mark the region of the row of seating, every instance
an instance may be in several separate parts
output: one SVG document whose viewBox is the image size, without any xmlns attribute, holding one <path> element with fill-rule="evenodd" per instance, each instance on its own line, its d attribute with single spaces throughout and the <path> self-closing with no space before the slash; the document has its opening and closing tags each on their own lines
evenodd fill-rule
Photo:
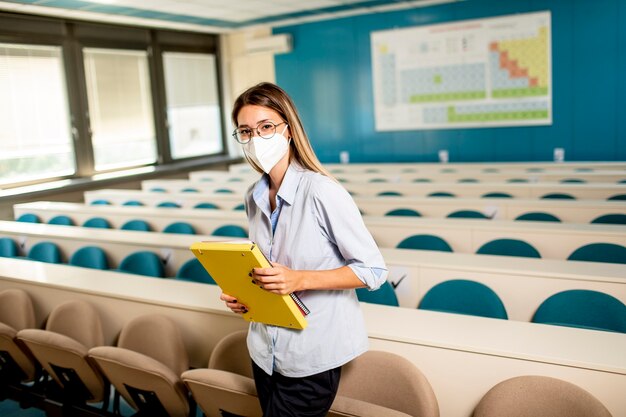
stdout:
<svg viewBox="0 0 626 417">
<path fill-rule="evenodd" d="M 189 369 L 188 355 L 176 323 L 167 316 L 151 314 L 138 317 L 124 325 L 115 346 L 103 346 L 102 321 L 96 309 L 84 301 L 70 301 L 57 306 L 49 315 L 44 329 L 35 328 L 33 302 L 23 290 L 12 289 L 0 292 L 0 344 L 9 367 L 3 367 L 0 382 L 20 391 L 23 404 L 28 405 L 28 394 L 42 394 L 50 402 L 60 404 L 67 414 L 70 410 L 90 410 L 90 415 L 119 415 L 119 397 L 123 398 L 140 416 L 163 417 L 193 417 L 196 403 L 206 416 L 262 416 L 252 376 L 251 364 L 246 344 L 246 330 L 232 333 L 222 338 L 213 350 L 206 368 Z M 390 352 L 370 351 L 344 366 L 337 396 L 328 416 L 402 416 L 439 417 L 439 404 L 427 377 L 411 361 Z M 500 382 L 483 395 L 474 410 L 473 417 L 548 415 L 557 417 L 612 416 L 606 407 L 590 393 L 571 383 L 555 378 L 523 375 Z M 108 389 L 114 389 L 113 404 L 108 403 Z M 28 381 L 36 381 L 34 388 L 23 384 Z M 54 385 L 57 389 L 41 389 L 37 385 L 47 388 Z"/>
</svg>

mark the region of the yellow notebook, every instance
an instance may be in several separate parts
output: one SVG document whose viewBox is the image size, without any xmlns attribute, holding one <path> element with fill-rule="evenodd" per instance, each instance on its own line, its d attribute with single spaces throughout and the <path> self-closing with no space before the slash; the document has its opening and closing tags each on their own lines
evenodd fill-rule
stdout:
<svg viewBox="0 0 626 417">
<path fill-rule="evenodd" d="M 309 312 L 295 294 L 285 295 L 275 294 L 260 288 L 257 284 L 253 283 L 251 278 L 253 268 L 262 268 L 272 266 L 255 243 L 248 240 L 235 240 L 237 241 L 198 242 L 193 244 L 190 249 L 224 292 L 236 298 L 241 303 L 248 307 L 248 312 L 243 314 L 244 319 L 253 322 L 261 322 L 267 324 L 296 329 L 303 329 L 308 325 L 305 316 Z"/>
</svg>

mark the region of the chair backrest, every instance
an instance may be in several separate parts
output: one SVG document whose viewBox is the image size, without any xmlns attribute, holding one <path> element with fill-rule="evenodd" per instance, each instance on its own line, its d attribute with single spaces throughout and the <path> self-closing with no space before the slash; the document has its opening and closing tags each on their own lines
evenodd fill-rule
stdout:
<svg viewBox="0 0 626 417">
<path fill-rule="evenodd" d="M 31 213 L 24 213 L 17 218 L 16 221 L 20 222 L 33 223 L 39 223 L 41 222 L 40 218 L 36 215 Z"/>
<path fill-rule="evenodd" d="M 168 225 L 163 229 L 163 233 L 167 233 L 188 234 L 192 235 L 196 234 L 196 230 L 191 224 L 184 222 L 175 222 Z"/>
<path fill-rule="evenodd" d="M 158 203 L 156 207 L 163 208 L 178 208 L 182 207 L 178 204 L 178 203 L 169 201 Z"/>
<path fill-rule="evenodd" d="M 394 289 L 392 285 L 386 280 L 381 287 L 374 291 L 370 291 L 369 289 L 365 288 L 360 288 L 356 289 L 356 293 L 359 301 L 364 302 L 375 304 L 387 305 L 392 306 L 400 306 Z"/>
<path fill-rule="evenodd" d="M 417 211 L 412 209 L 404 208 L 397 208 L 399 209 L 394 209 L 389 211 L 384 215 L 387 216 L 410 216 L 419 217 L 422 215 Z"/>
<path fill-rule="evenodd" d="M 138 219 L 134 219 L 127 222 L 122 225 L 120 229 L 123 230 L 143 231 L 147 232 L 152 230 L 151 226 L 146 221 Z"/>
<path fill-rule="evenodd" d="M 192 258 L 185 262 L 179 269 L 177 273 L 176 278 L 182 280 L 203 283 L 217 285 L 215 281 L 202 265 L 196 258 Z"/>
<path fill-rule="evenodd" d="M 27 258 L 41 262 L 54 263 L 62 263 L 62 256 L 60 251 L 58 247 L 55 243 L 47 241 L 39 242 L 32 246 L 28 252 Z"/>
<path fill-rule="evenodd" d="M 626 333 L 626 306 L 616 298 L 608 294 L 596 291 L 575 289 L 563 291 L 551 296 L 542 303 L 534 314 L 532 321 L 538 323 L 612 331 Z"/>
<path fill-rule="evenodd" d="M 28 294 L 24 290 L 18 289 L 7 289 L 0 292 L 0 321 L 18 331 L 22 329 L 35 327 L 35 314 L 32 300 Z"/>
<path fill-rule="evenodd" d="M 528 375 L 515 377 L 501 382 L 490 389 L 482 398 L 474 410 L 472 417 L 525 417 L 529 416 L 538 417 L 611 417 L 610 413 L 598 399 L 585 390 L 567 381 L 545 376 Z"/>
<path fill-rule="evenodd" d="M 481 283 L 473 281 L 460 279 L 455 279 L 442 282 L 436 285 L 429 290 L 420 301 L 418 309 L 453 313 L 495 318 L 500 319 L 509 319 L 506 310 L 500 298 L 492 289 Z"/>
<path fill-rule="evenodd" d="M 449 244 L 443 239 L 437 236 L 425 234 L 419 235 L 414 235 L 407 238 L 400 242 L 397 246 L 397 248 L 406 249 L 431 250 L 441 251 L 448 252 L 453 252 L 453 251 Z"/>
<path fill-rule="evenodd" d="M 454 212 L 447 215 L 446 217 L 449 218 L 464 218 L 485 219 L 489 219 L 489 217 L 482 213 L 478 211 L 472 210 L 459 210 Z"/>
<path fill-rule="evenodd" d="M 224 225 L 214 230 L 211 234 L 215 236 L 219 236 L 240 237 L 244 238 L 248 237 L 248 233 L 243 227 L 236 225 Z"/>
<path fill-rule="evenodd" d="M 563 193 L 549 193 L 540 197 L 542 199 L 565 199 L 573 200 L 577 199 L 573 196 L 569 194 Z"/>
<path fill-rule="evenodd" d="M 19 252 L 18 247 L 14 240 L 10 238 L 5 237 L 0 239 L 0 257 L 14 257 L 18 256 Z"/>
<path fill-rule="evenodd" d="M 566 259 L 576 261 L 601 262 L 610 263 L 626 264 L 626 247 L 617 244 L 609 243 L 592 243 L 583 246 L 577 249 Z"/>
<path fill-rule="evenodd" d="M 118 268 L 120 271 L 130 273 L 161 278 L 165 276 L 165 272 L 161 258 L 155 253 L 147 251 L 139 251 L 127 255 L 120 263 Z"/>
<path fill-rule="evenodd" d="M 96 228 L 111 229 L 112 227 L 108 220 L 104 218 L 100 217 L 94 217 L 87 220 L 83 223 L 82 227 Z"/>
<path fill-rule="evenodd" d="M 109 268 L 108 259 L 104 250 L 96 246 L 87 246 L 81 248 L 74 252 L 70 258 L 69 263 L 71 265 L 95 269 L 105 270 Z"/>
<path fill-rule="evenodd" d="M 429 382 L 422 372 L 411 362 L 407 359 L 394 353 L 372 350 L 365 353 L 343 366 L 341 379 L 337 395 L 328 416 L 365 415 L 396 415 L 400 414 L 417 417 L 439 417 L 439 408 L 436 396 Z"/>
<path fill-rule="evenodd" d="M 548 213 L 542 212 L 528 212 L 520 215 L 514 219 L 517 221 L 539 221 L 558 222 L 562 221 L 556 216 Z"/>
<path fill-rule="evenodd" d="M 193 208 L 198 209 L 219 209 L 219 207 L 213 203 L 203 202 L 204 203 L 199 203 L 194 206 Z"/>
<path fill-rule="evenodd" d="M 0 368 L 0 379 L 2 383 L 19 383 L 33 380 L 35 376 L 35 361 L 29 351 L 16 342 L 17 331 L 35 327 L 35 314 L 32 301 L 28 293 L 20 289 L 7 289 L 0 292 L 0 360 L 2 364 Z"/>
<path fill-rule="evenodd" d="M 613 224 L 626 225 L 626 214 L 610 214 L 602 215 L 598 217 L 591 221 L 592 224 Z"/>
<path fill-rule="evenodd" d="M 48 222 L 48 224 L 57 225 L 73 226 L 74 222 L 69 216 L 65 215 L 59 215 L 51 218 Z"/>
<path fill-rule="evenodd" d="M 483 255 L 515 256 L 520 257 L 541 258 L 540 253 L 531 245 L 524 241 L 515 239 L 497 239 L 486 243 L 479 248 L 476 253 Z"/>
</svg>

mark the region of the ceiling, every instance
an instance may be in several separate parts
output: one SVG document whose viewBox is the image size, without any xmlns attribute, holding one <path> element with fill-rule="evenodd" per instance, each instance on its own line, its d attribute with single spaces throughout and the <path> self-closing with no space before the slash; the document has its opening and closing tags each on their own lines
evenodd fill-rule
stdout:
<svg viewBox="0 0 626 417">
<path fill-rule="evenodd" d="M 462 0 L 230 0 L 226 1 L 222 0 L 10 0 L 0 2 L 0 10 L 5 10 L 25 13 L 49 15 L 84 20 L 132 24 L 155 27 L 174 28 L 219 33 L 261 26 L 278 26 L 359 14 L 372 13 L 418 7 Z"/>
</svg>

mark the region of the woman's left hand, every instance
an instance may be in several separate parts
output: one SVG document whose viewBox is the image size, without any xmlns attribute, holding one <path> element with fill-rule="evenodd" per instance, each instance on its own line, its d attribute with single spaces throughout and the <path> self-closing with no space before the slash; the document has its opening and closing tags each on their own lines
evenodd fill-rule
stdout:
<svg viewBox="0 0 626 417">
<path fill-rule="evenodd" d="M 293 270 L 283 265 L 277 263 L 273 263 L 273 267 L 267 268 L 255 268 L 253 272 L 253 278 L 260 287 L 270 292 L 283 295 L 305 289 L 302 274 L 298 271 Z"/>
</svg>

